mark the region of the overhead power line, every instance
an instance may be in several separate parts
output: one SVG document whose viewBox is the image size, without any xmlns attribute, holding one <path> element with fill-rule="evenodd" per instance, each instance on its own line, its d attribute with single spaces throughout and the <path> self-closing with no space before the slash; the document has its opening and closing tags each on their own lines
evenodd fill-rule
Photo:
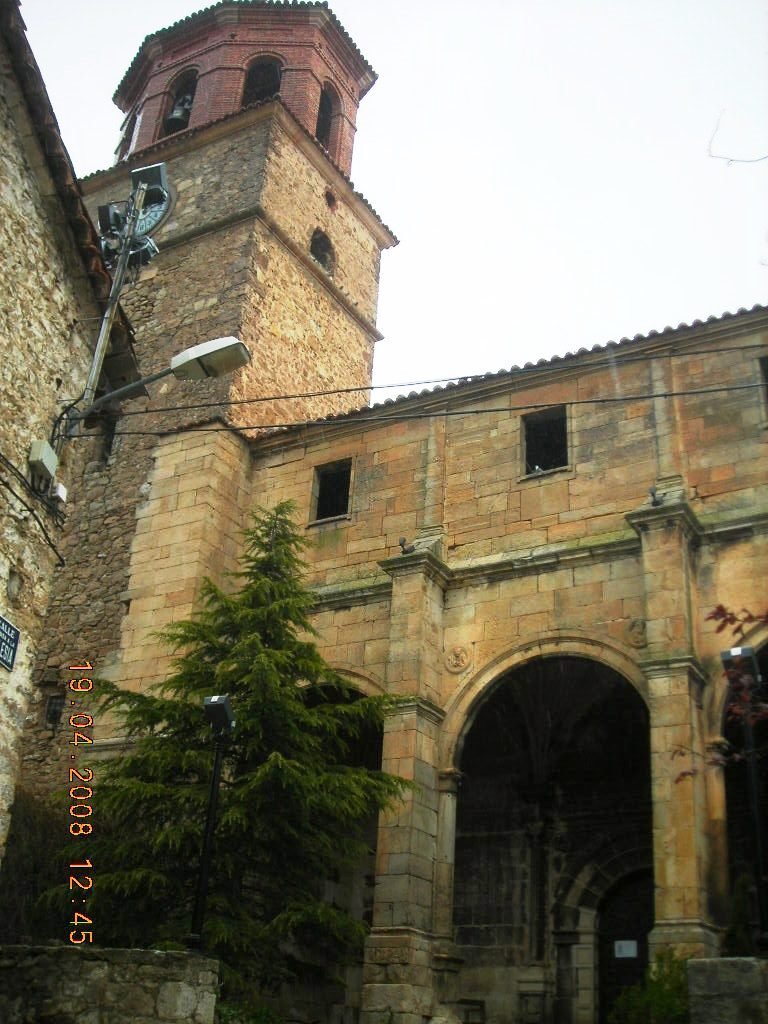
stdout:
<svg viewBox="0 0 768 1024">
<path fill-rule="evenodd" d="M 126 409 L 121 411 L 121 417 L 148 415 L 159 413 L 191 411 L 315 398 L 372 391 L 432 387 L 442 385 L 473 383 L 503 375 L 527 374 L 549 368 L 548 361 L 545 365 L 533 364 L 521 367 L 484 374 L 444 377 L 428 380 L 379 385 L 374 384 L 285 394 L 277 394 L 239 399 L 227 399 L 211 402 L 184 403 L 140 409 Z M 647 362 L 660 357 L 648 354 L 626 355 L 622 353 L 620 357 L 621 364 Z M 717 348 L 717 354 L 733 351 L 746 352 L 754 349 L 765 350 L 765 344 L 759 343 L 754 345 L 723 347 Z M 671 358 L 713 355 L 712 349 L 699 350 L 688 350 L 684 353 L 669 353 Z M 616 366 L 616 359 L 608 354 L 604 359 L 590 363 L 590 369 Z M 555 360 L 552 368 L 559 369 L 565 358 Z"/>
<path fill-rule="evenodd" d="M 629 404 L 640 401 L 741 392 L 765 387 L 764 383 L 729 385 L 710 388 L 664 391 L 618 396 L 598 397 L 551 402 L 528 403 L 508 406 L 485 406 L 478 408 L 454 410 L 443 409 L 416 412 L 396 411 L 380 411 L 363 409 L 350 414 L 340 414 L 328 418 L 274 423 L 232 424 L 174 427 L 155 430 L 123 430 L 115 432 L 115 436 L 162 436 L 170 433 L 187 432 L 210 432 L 302 428 L 332 426 L 355 421 L 364 424 L 375 422 L 385 422 L 494 414 L 507 414 L 516 412 L 589 405 L 614 404 Z"/>
</svg>

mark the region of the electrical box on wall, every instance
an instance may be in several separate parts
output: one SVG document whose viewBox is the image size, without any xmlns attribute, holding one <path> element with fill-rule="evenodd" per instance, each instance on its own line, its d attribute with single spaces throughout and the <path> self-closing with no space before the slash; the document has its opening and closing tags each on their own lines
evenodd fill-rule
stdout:
<svg viewBox="0 0 768 1024">
<path fill-rule="evenodd" d="M 31 444 L 29 456 L 29 463 L 33 474 L 46 480 L 51 482 L 55 474 L 58 464 L 58 457 L 49 443 L 45 441 L 35 441 Z"/>
</svg>

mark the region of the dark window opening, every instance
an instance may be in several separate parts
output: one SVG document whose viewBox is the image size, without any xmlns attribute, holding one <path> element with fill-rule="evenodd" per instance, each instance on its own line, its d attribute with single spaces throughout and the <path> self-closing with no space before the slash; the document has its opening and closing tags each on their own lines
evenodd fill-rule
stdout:
<svg viewBox="0 0 768 1024">
<path fill-rule="evenodd" d="M 349 509 L 351 474 L 351 460 L 349 459 L 315 468 L 315 504 L 313 520 L 321 520 L 346 515 Z"/>
<path fill-rule="evenodd" d="M 763 397 L 767 407 L 768 405 L 768 357 L 761 357 L 759 360 L 763 389 Z"/>
<path fill-rule="evenodd" d="M 48 698 L 45 713 L 45 722 L 47 727 L 55 731 L 61 723 L 64 708 L 65 698 L 63 694 L 54 694 Z"/>
<path fill-rule="evenodd" d="M 566 411 L 564 406 L 529 414 L 523 417 L 525 453 L 525 474 L 531 474 L 568 466 L 568 451 Z"/>
<path fill-rule="evenodd" d="M 310 253 L 314 259 L 318 262 L 329 275 L 333 274 L 335 266 L 335 257 L 333 247 L 327 235 L 319 229 L 316 229 L 312 236 L 310 244 Z"/>
<path fill-rule="evenodd" d="M 118 160 L 122 159 L 130 153 L 132 146 L 137 120 L 136 114 L 132 114 L 126 122 L 123 127 L 117 153 Z"/>
<path fill-rule="evenodd" d="M 187 128 L 189 123 L 197 85 L 197 74 L 194 70 L 183 74 L 175 85 L 173 97 L 168 113 L 163 123 L 163 136 L 179 132 Z"/>
<path fill-rule="evenodd" d="M 271 59 L 261 59 L 252 64 L 247 73 L 243 94 L 242 103 L 243 107 L 272 98 L 280 92 L 281 78 L 281 67 L 278 61 Z"/>
<path fill-rule="evenodd" d="M 332 94 L 326 86 L 321 92 L 315 134 L 319 143 L 326 149 L 330 147 L 331 125 L 333 110 L 333 103 Z"/>
</svg>

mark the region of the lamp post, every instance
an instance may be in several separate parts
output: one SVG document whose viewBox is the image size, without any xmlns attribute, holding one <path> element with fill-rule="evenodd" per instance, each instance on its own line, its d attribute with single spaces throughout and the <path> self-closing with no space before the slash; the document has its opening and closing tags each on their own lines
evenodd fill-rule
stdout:
<svg viewBox="0 0 768 1024">
<path fill-rule="evenodd" d="M 206 822 L 201 853 L 197 888 L 193 910 L 191 930 L 188 940 L 189 948 L 198 949 L 202 947 L 202 928 L 207 897 L 213 835 L 214 833 L 224 745 L 234 729 L 235 721 L 228 695 L 218 695 L 204 698 L 204 711 L 214 731 L 214 764 L 210 786 Z"/>
<path fill-rule="evenodd" d="M 759 924 L 758 947 L 764 951 L 768 948 L 768 894 L 766 890 L 766 872 L 761 783 L 757 754 L 755 748 L 753 722 L 753 703 L 755 695 L 763 682 L 754 650 L 750 647 L 735 647 L 721 653 L 721 659 L 732 688 L 734 680 L 741 680 L 746 693 L 745 709 L 742 718 L 745 748 L 744 753 L 747 769 L 750 807 L 755 838 L 755 853 L 754 872 L 757 895 Z"/>
<path fill-rule="evenodd" d="M 88 417 L 111 402 L 130 397 L 141 390 L 146 384 L 154 382 L 172 374 L 176 378 L 182 380 L 199 380 L 224 376 L 247 364 L 251 358 L 249 350 L 243 342 L 233 336 L 229 336 L 207 341 L 191 347 L 172 357 L 170 365 L 157 372 L 102 396 L 73 417 L 76 423 Z"/>
</svg>

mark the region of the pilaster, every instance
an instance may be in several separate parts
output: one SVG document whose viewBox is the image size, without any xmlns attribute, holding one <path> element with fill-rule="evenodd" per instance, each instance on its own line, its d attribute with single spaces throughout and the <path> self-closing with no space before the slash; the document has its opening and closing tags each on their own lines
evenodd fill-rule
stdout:
<svg viewBox="0 0 768 1024">
<path fill-rule="evenodd" d="M 644 666 L 648 680 L 651 739 L 651 765 L 653 800 L 653 830 L 655 897 L 655 926 L 650 936 L 651 948 L 672 945 L 683 955 L 715 955 L 719 947 L 719 932 L 712 919 L 710 891 L 713 877 L 722 867 L 713 856 L 712 829 L 708 811 L 706 774 L 703 769 L 705 752 L 702 738 L 700 694 L 704 678 L 702 670 L 694 658 L 670 658 L 646 662 Z M 681 777 L 682 765 L 692 762 L 698 769 Z M 674 757 L 675 751 L 683 752 L 684 762 Z"/>
</svg>

